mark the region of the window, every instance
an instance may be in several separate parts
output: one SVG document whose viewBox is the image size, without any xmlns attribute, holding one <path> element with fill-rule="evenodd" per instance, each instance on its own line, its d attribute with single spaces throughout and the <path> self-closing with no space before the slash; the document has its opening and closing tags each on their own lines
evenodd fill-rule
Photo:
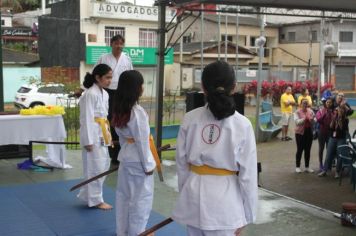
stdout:
<svg viewBox="0 0 356 236">
<path fill-rule="evenodd" d="M 156 30 L 152 29 L 140 29 L 139 32 L 139 46 L 142 47 L 157 47 L 157 34 Z"/>
<path fill-rule="evenodd" d="M 257 37 L 253 36 L 250 36 L 250 46 L 256 46 L 255 40 L 256 42 Z"/>
<path fill-rule="evenodd" d="M 293 42 L 295 42 L 296 38 L 296 32 L 288 32 L 288 41 Z"/>
<path fill-rule="evenodd" d="M 342 32 L 339 32 L 339 41 L 342 42 L 353 42 L 353 32 L 344 31 L 340 31 Z"/>
<path fill-rule="evenodd" d="M 2 19 L 1 21 L 1 25 L 4 26 L 5 24 L 5 20 Z"/>
<path fill-rule="evenodd" d="M 38 93 L 64 93 L 64 87 L 62 86 L 46 86 L 38 88 Z"/>
<path fill-rule="evenodd" d="M 310 30 L 310 37 L 311 41 L 315 42 L 316 40 L 317 42 L 317 31 L 316 30 L 312 30 L 311 32 Z"/>
<path fill-rule="evenodd" d="M 227 42 L 228 41 L 232 42 L 233 38 L 231 35 L 227 35 Z M 226 35 L 222 35 L 221 37 L 221 41 L 225 41 L 225 37 Z"/>
<path fill-rule="evenodd" d="M 285 38 L 285 34 L 281 34 L 280 37 L 281 40 L 284 40 Z"/>
<path fill-rule="evenodd" d="M 191 36 L 189 35 L 187 36 L 183 36 L 183 43 L 191 43 Z"/>
<path fill-rule="evenodd" d="M 32 88 L 22 87 L 20 89 L 19 88 L 17 92 L 20 93 L 27 93 L 32 90 L 30 89 Z"/>
<path fill-rule="evenodd" d="M 115 27 L 109 26 L 105 26 L 105 42 L 107 46 L 110 46 L 110 41 L 112 37 L 119 34 L 125 38 L 125 28 L 121 27 Z"/>
</svg>

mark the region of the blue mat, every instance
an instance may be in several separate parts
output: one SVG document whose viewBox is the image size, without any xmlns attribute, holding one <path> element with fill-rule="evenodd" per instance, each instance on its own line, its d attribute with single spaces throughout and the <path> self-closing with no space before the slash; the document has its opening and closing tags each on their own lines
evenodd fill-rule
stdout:
<svg viewBox="0 0 356 236">
<path fill-rule="evenodd" d="M 0 235 L 9 236 L 50 236 L 54 235 L 69 236 L 98 236 L 115 235 L 115 211 L 104 211 L 96 209 L 91 209 L 86 206 L 75 197 L 77 193 L 69 192 L 70 188 L 79 182 L 78 180 L 73 180 L 62 182 L 53 182 L 5 187 L 0 188 Z M 174 222 L 156 232 L 155 236 L 181 236 L 186 235 L 184 227 Z M 166 218 L 152 210 L 147 228 L 158 223 Z M 114 190 L 104 187 L 104 197 L 107 202 L 114 204 L 115 194 Z"/>
</svg>

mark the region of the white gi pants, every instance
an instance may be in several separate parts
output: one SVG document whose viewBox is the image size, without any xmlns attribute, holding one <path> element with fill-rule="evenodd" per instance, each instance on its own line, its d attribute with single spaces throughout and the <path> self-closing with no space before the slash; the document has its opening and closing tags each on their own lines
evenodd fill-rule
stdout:
<svg viewBox="0 0 356 236">
<path fill-rule="evenodd" d="M 82 156 L 83 162 L 83 166 L 84 178 L 88 179 L 108 170 L 110 165 L 110 161 L 107 147 L 99 145 L 93 145 L 93 150 L 89 153 L 83 146 Z M 104 202 L 102 192 L 103 188 L 103 184 L 106 177 L 103 177 L 90 183 L 82 187 L 77 197 L 86 202 L 87 202 L 88 206 L 92 207 Z"/>
<path fill-rule="evenodd" d="M 142 165 L 138 162 L 120 162 L 117 185 L 116 196 L 116 226 L 117 236 L 136 236 L 144 231 L 152 208 L 154 180 L 153 175 L 147 176 L 144 172 Z"/>
<path fill-rule="evenodd" d="M 195 227 L 189 226 L 187 226 L 187 235 L 190 236 L 232 236 L 236 235 L 233 233 L 237 230 L 202 230 Z"/>
</svg>

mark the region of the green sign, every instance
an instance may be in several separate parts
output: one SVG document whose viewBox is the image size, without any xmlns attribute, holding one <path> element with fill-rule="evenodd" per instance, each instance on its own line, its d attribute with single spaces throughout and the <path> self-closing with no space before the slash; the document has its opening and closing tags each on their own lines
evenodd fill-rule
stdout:
<svg viewBox="0 0 356 236">
<path fill-rule="evenodd" d="M 156 54 L 157 50 L 156 48 L 138 47 L 125 47 L 123 51 L 131 58 L 133 65 L 155 65 L 157 64 L 156 60 L 157 56 Z M 96 64 L 96 63 L 101 55 L 106 53 L 110 53 L 111 51 L 111 47 L 105 46 L 87 46 L 86 49 L 86 63 L 89 64 Z M 173 49 L 171 48 L 165 56 L 165 64 L 173 64 Z"/>
</svg>

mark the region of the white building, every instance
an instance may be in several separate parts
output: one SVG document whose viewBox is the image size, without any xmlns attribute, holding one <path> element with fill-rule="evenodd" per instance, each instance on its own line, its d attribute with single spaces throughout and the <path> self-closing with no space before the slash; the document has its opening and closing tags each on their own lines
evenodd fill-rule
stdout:
<svg viewBox="0 0 356 236">
<path fill-rule="evenodd" d="M 131 58 L 135 68 L 143 73 L 145 80 L 145 91 L 144 96 L 149 97 L 154 96 L 155 92 L 156 64 L 157 30 L 158 26 L 158 7 L 140 6 L 129 4 L 125 4 L 102 2 L 91 2 L 84 0 L 80 0 L 80 32 L 85 34 L 86 48 L 85 46 L 86 56 L 86 60 L 80 62 L 80 78 L 83 79 L 86 72 L 91 71 L 99 56 L 103 53 L 110 52 L 110 40 L 113 35 L 120 34 L 125 37 L 126 50 L 125 51 Z M 170 66 L 173 62 L 173 52 L 170 51 L 167 65 L 165 71 L 170 70 Z M 174 9 L 167 12 L 167 23 L 171 20 L 174 15 Z"/>
</svg>

